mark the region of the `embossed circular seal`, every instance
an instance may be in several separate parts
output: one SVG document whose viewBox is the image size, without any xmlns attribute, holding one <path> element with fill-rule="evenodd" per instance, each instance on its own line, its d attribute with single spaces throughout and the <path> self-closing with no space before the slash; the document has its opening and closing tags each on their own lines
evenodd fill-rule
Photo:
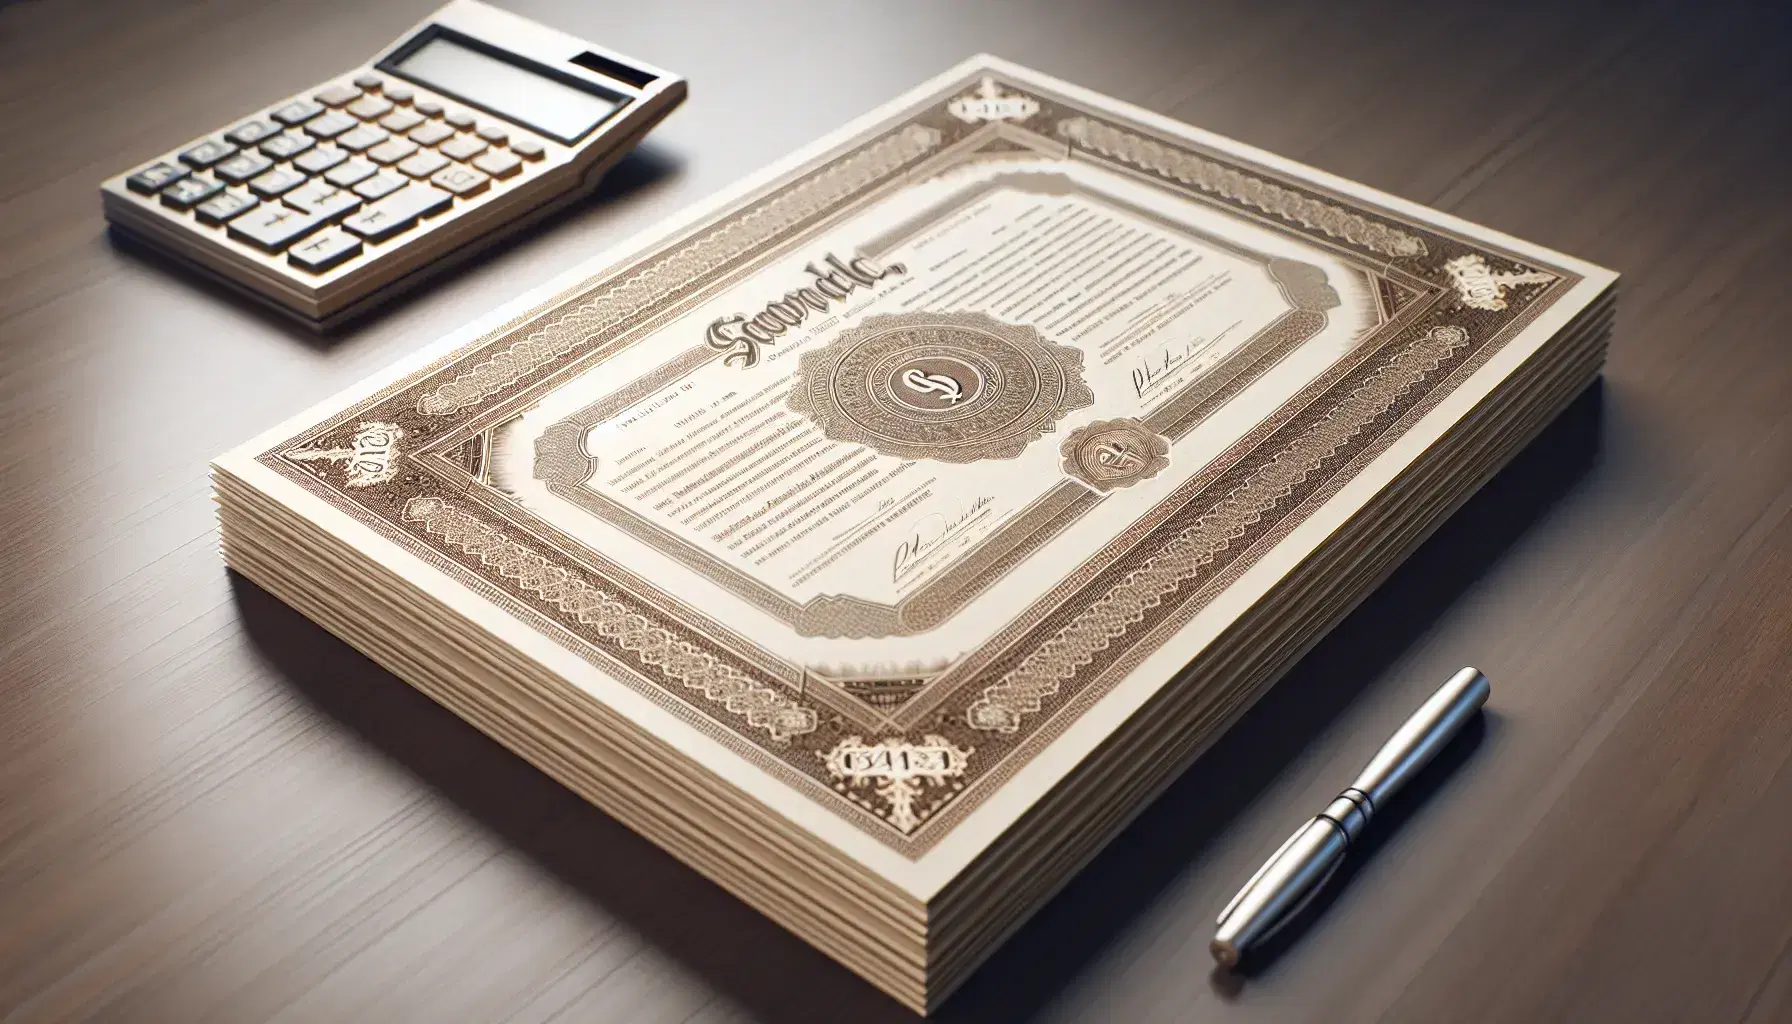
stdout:
<svg viewBox="0 0 1792 1024">
<path fill-rule="evenodd" d="M 789 400 L 790 407 L 814 421 L 831 440 L 862 443 L 886 455 L 959 463 L 1016 457 L 1070 411 L 1091 405 L 1094 397 L 1082 378 L 1082 352 L 1044 340 L 1034 328 L 1004 323 L 979 313 L 921 313 L 876 316 L 801 357 Z"/>
<path fill-rule="evenodd" d="M 1134 484 L 1154 476 L 1169 464 L 1169 441 L 1135 418 L 1128 417 L 1094 422 L 1078 428 L 1068 436 L 1061 447 L 1064 471 L 1096 490 L 1104 492 Z"/>
</svg>

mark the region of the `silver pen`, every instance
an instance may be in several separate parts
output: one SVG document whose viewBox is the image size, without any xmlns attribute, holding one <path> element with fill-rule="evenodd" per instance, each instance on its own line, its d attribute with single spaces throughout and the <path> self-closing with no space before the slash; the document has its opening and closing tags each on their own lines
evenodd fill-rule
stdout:
<svg viewBox="0 0 1792 1024">
<path fill-rule="evenodd" d="M 1305 824 L 1258 870 L 1221 912 L 1210 948 L 1215 960 L 1225 967 L 1235 966 L 1245 949 L 1265 939 L 1304 907 L 1339 867 L 1347 851 L 1376 812 L 1443 748 L 1484 704 L 1491 690 L 1488 679 L 1470 666 L 1459 671 L 1435 693 L 1391 737 L 1349 787 L 1317 816 Z"/>
</svg>

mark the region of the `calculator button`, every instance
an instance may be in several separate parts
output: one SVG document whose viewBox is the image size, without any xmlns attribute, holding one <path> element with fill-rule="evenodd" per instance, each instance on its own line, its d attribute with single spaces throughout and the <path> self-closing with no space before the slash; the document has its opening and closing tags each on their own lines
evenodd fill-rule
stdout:
<svg viewBox="0 0 1792 1024">
<path fill-rule="evenodd" d="M 316 146 L 315 140 L 302 134 L 278 134 L 262 142 L 259 148 L 261 153 L 277 161 L 288 160 Z"/>
<path fill-rule="evenodd" d="M 408 86 L 401 83 L 391 83 L 385 87 L 385 96 L 393 102 L 401 105 L 409 103 L 414 98 L 414 91 Z"/>
<path fill-rule="evenodd" d="M 493 145 L 502 145 L 508 140 L 508 132 L 503 128 L 496 125 L 484 125 L 479 128 L 477 133 L 480 138 Z"/>
<path fill-rule="evenodd" d="M 310 100 L 300 99 L 290 102 L 272 111 L 270 116 L 281 123 L 290 126 L 301 124 L 323 112 L 325 108 L 321 105 Z"/>
<path fill-rule="evenodd" d="M 336 188 L 324 182 L 313 180 L 281 197 L 285 204 L 306 213 L 314 213 L 333 221 L 353 212 L 362 205 L 361 199 L 348 191 Z"/>
<path fill-rule="evenodd" d="M 490 183 L 490 177 L 479 171 L 461 164 L 455 164 L 436 173 L 428 180 L 436 186 L 463 198 L 474 196 L 486 190 Z"/>
<path fill-rule="evenodd" d="M 536 140 L 525 138 L 517 138 L 512 141 L 509 148 L 517 155 L 527 160 L 534 161 L 542 159 L 544 152 L 544 147 Z"/>
<path fill-rule="evenodd" d="M 450 162 L 447 158 L 432 150 L 423 150 L 400 162 L 396 168 L 401 172 L 414 178 L 424 178 L 447 166 Z"/>
<path fill-rule="evenodd" d="M 228 224 L 228 235 L 232 239 L 249 244 L 269 252 L 277 252 L 323 225 L 327 220 L 319 215 L 300 212 L 276 203 L 264 203 L 255 209 L 234 218 Z"/>
<path fill-rule="evenodd" d="M 195 209 L 195 216 L 201 224 L 216 226 L 258 205 L 254 200 L 232 192 L 224 192 L 198 205 Z"/>
<path fill-rule="evenodd" d="M 308 179 L 305 175 L 289 168 L 277 167 L 253 179 L 249 184 L 250 190 L 257 195 L 266 198 L 274 198 L 299 186 Z"/>
<path fill-rule="evenodd" d="M 241 146 L 249 146 L 278 133 L 282 130 L 277 124 L 263 120 L 253 120 L 237 126 L 226 134 L 226 139 Z"/>
<path fill-rule="evenodd" d="M 174 182 L 163 189 L 160 196 L 162 205 L 183 212 L 223 191 L 224 186 L 218 182 L 196 177 L 190 177 Z"/>
<path fill-rule="evenodd" d="M 442 115 L 445 122 L 458 129 L 469 129 L 475 124 L 475 117 L 470 113 L 463 110 L 455 110 Z"/>
<path fill-rule="evenodd" d="M 328 230 L 321 233 L 291 248 L 288 254 L 288 263 L 314 273 L 322 273 L 362 253 L 363 247 L 361 240 L 338 230 Z"/>
<path fill-rule="evenodd" d="M 349 158 L 348 154 L 332 147 L 321 147 L 293 159 L 293 166 L 300 171 L 312 174 L 318 174 L 337 166 Z"/>
<path fill-rule="evenodd" d="M 281 198 L 285 204 L 305 212 L 312 212 L 314 206 L 327 196 L 339 191 L 337 187 L 321 179 L 311 179 L 300 186 L 284 194 Z"/>
<path fill-rule="evenodd" d="M 359 126 L 359 121 L 338 111 L 331 111 L 304 123 L 304 130 L 309 134 L 319 138 L 332 138 Z"/>
<path fill-rule="evenodd" d="M 403 134 L 424 123 L 425 118 L 413 110 L 393 110 L 393 112 L 380 119 L 379 124 L 384 128 L 394 133 Z"/>
<path fill-rule="evenodd" d="M 414 227 L 419 217 L 434 215 L 452 206 L 452 195 L 421 183 L 413 183 L 342 221 L 345 229 L 373 242 L 381 242 Z"/>
<path fill-rule="evenodd" d="M 373 120 L 381 117 L 390 112 L 394 109 L 394 104 L 388 100 L 375 95 L 365 95 L 350 104 L 345 108 L 346 112 L 364 120 Z"/>
<path fill-rule="evenodd" d="M 341 107 L 360 97 L 362 93 L 360 89 L 348 85 L 336 84 L 327 87 L 315 93 L 313 98 L 320 103 L 330 107 Z"/>
<path fill-rule="evenodd" d="M 471 135 L 461 135 L 442 144 L 438 148 L 441 153 L 453 160 L 462 161 L 469 159 L 487 149 L 487 144 L 476 137 Z"/>
<path fill-rule="evenodd" d="M 443 105 L 438 101 L 426 98 L 415 100 L 414 109 L 420 113 L 432 117 L 441 115 L 444 109 Z"/>
<path fill-rule="evenodd" d="M 146 195 L 152 195 L 167 185 L 184 177 L 189 173 L 186 169 L 166 162 L 159 162 L 149 166 L 130 176 L 126 180 L 127 186 L 131 191 Z"/>
<path fill-rule="evenodd" d="M 419 147 L 415 143 L 403 138 L 391 138 L 367 150 L 365 155 L 378 164 L 392 164 L 404 159 L 417 152 Z"/>
<path fill-rule="evenodd" d="M 378 168 L 364 160 L 355 158 L 327 172 L 324 176 L 326 181 L 339 187 L 348 187 L 375 174 Z"/>
<path fill-rule="evenodd" d="M 354 152 L 362 151 L 387 140 L 388 134 L 384 131 L 371 125 L 363 125 L 339 136 L 334 141 L 341 148 Z"/>
<path fill-rule="evenodd" d="M 513 154 L 500 150 L 491 150 L 481 155 L 471 162 L 474 167 L 494 178 L 503 179 L 518 173 L 521 167 L 521 160 Z"/>
<path fill-rule="evenodd" d="M 364 72 L 353 78 L 353 84 L 360 89 L 372 91 L 377 91 L 381 89 L 384 83 L 378 75 L 368 72 Z"/>
<path fill-rule="evenodd" d="M 265 172 L 273 166 L 273 161 L 258 153 L 252 152 L 243 152 L 217 165 L 214 171 L 218 176 L 233 184 L 240 184 Z"/>
<path fill-rule="evenodd" d="M 352 191 L 370 201 L 380 199 L 404 187 L 407 183 L 406 179 L 397 176 L 389 172 L 381 172 L 355 185 Z"/>
<path fill-rule="evenodd" d="M 237 153 L 236 147 L 216 140 L 207 140 L 180 154 L 181 161 L 193 167 L 200 168 L 209 167 Z"/>
<path fill-rule="evenodd" d="M 456 135 L 453 129 L 438 121 L 431 121 L 411 131 L 409 137 L 414 141 L 423 146 L 433 146 Z"/>
</svg>

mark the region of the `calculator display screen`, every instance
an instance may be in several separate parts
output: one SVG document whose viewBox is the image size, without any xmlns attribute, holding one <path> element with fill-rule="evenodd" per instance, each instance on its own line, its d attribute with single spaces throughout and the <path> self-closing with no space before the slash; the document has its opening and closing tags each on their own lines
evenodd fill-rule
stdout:
<svg viewBox="0 0 1792 1024">
<path fill-rule="evenodd" d="M 512 121 L 533 128 L 566 143 L 572 143 L 623 105 L 623 100 L 549 77 L 438 34 L 393 62 L 381 65 L 389 70 Z"/>
</svg>

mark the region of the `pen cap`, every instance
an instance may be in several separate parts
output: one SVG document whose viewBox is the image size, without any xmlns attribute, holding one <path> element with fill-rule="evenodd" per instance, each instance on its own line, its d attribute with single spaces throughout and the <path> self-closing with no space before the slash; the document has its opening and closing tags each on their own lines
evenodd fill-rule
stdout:
<svg viewBox="0 0 1792 1024">
<path fill-rule="evenodd" d="M 1372 810 L 1377 810 L 1436 755 L 1487 700 L 1490 690 L 1488 678 L 1475 668 L 1468 667 L 1461 670 L 1441 687 L 1401 727 L 1380 750 L 1357 778 L 1352 787 L 1368 796 Z"/>
</svg>

